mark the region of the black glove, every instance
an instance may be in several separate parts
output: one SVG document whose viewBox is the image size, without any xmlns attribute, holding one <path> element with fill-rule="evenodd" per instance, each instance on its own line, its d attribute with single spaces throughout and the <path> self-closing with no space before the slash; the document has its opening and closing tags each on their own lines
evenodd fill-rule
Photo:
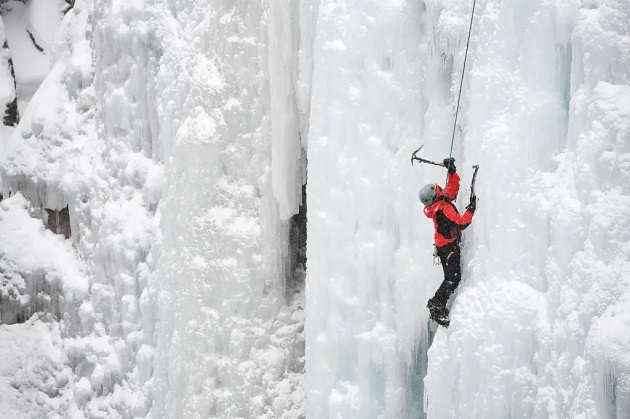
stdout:
<svg viewBox="0 0 630 419">
<path fill-rule="evenodd" d="M 475 212 L 476 208 L 476 203 L 477 199 L 476 196 L 471 196 L 469 205 L 465 208 L 469 211 L 473 213 Z"/>
<path fill-rule="evenodd" d="M 449 158 L 445 158 L 443 161 L 444 166 L 448 169 L 448 173 L 451 174 L 457 173 L 456 172 L 455 159 L 451 157 Z"/>
</svg>

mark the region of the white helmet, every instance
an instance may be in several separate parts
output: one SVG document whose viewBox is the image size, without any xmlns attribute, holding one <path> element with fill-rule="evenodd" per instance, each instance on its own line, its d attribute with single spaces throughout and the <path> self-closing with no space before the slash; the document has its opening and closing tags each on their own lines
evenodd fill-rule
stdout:
<svg viewBox="0 0 630 419">
<path fill-rule="evenodd" d="M 419 194 L 419 198 L 420 202 L 426 206 L 428 206 L 432 204 L 436 195 L 436 184 L 427 184 L 420 189 Z"/>
</svg>

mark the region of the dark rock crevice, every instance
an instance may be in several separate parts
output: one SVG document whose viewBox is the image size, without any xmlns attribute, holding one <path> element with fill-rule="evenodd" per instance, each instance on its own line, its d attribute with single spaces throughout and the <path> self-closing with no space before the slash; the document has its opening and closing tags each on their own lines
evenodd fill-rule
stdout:
<svg viewBox="0 0 630 419">
<path fill-rule="evenodd" d="M 70 10 L 74 7 L 75 0 L 65 0 L 66 5 L 62 11 L 62 12 L 64 15 Z"/>
<path fill-rule="evenodd" d="M 47 218 L 47 228 L 53 232 L 57 234 L 61 234 L 67 239 L 71 237 L 71 226 L 68 205 L 60 210 L 55 210 L 46 208 Z"/>
<path fill-rule="evenodd" d="M 17 92 L 12 101 L 7 105 L 3 118 L 3 124 L 6 126 L 17 126 L 19 122 L 19 116 L 17 104 Z M 5 53 L 9 56 L 8 61 L 9 72 L 10 72 L 13 81 L 14 87 L 15 92 L 16 90 L 16 81 L 14 69 L 13 61 L 10 55 L 9 45 L 7 41 L 5 41 L 2 47 Z"/>
<path fill-rule="evenodd" d="M 44 50 L 37 42 L 34 36 L 31 32 L 27 30 L 28 35 L 36 49 L 41 52 L 44 52 Z"/>
<path fill-rule="evenodd" d="M 306 184 L 302 185 L 302 202 L 299 208 L 299 212 L 291 217 L 289 222 L 290 226 L 289 235 L 289 269 L 287 277 L 286 290 L 286 297 L 289 302 L 294 295 L 303 291 L 305 284 L 307 256 L 306 258 L 307 234 L 307 207 Z"/>
</svg>

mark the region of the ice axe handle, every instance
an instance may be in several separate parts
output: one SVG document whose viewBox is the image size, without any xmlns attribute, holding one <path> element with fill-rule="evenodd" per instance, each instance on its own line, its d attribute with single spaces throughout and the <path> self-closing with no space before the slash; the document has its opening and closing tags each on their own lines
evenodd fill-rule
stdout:
<svg viewBox="0 0 630 419">
<path fill-rule="evenodd" d="M 477 173 L 479 169 L 479 165 L 475 165 L 473 166 L 472 166 L 474 170 L 472 179 L 471 188 L 471 198 L 477 197 L 476 196 L 475 189 L 475 185 Z"/>
<path fill-rule="evenodd" d="M 444 164 L 440 163 L 438 163 L 424 159 L 416 157 L 415 157 L 413 158 L 412 159 L 412 164 L 413 166 L 413 161 L 416 160 L 420 162 L 421 163 L 425 163 L 434 165 L 442 167 L 446 167 Z"/>
<path fill-rule="evenodd" d="M 413 164 L 414 160 L 418 161 L 421 163 L 425 163 L 434 165 L 442 167 L 447 167 L 442 163 L 438 163 L 428 160 L 421 158 L 416 155 L 423 147 L 423 144 L 422 146 L 413 152 L 411 158 L 411 163 L 413 167 Z"/>
</svg>

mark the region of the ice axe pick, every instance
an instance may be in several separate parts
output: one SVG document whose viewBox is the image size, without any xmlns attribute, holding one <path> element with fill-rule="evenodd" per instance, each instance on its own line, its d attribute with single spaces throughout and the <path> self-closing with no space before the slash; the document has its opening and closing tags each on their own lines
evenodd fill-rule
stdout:
<svg viewBox="0 0 630 419">
<path fill-rule="evenodd" d="M 428 160 L 422 158 L 417 156 L 417 153 L 420 152 L 424 145 L 422 145 L 422 146 L 413 152 L 411 157 L 411 161 L 412 167 L 415 159 L 421 163 L 425 163 L 434 165 L 442 167 L 447 167 L 442 163 L 438 163 Z"/>
</svg>

